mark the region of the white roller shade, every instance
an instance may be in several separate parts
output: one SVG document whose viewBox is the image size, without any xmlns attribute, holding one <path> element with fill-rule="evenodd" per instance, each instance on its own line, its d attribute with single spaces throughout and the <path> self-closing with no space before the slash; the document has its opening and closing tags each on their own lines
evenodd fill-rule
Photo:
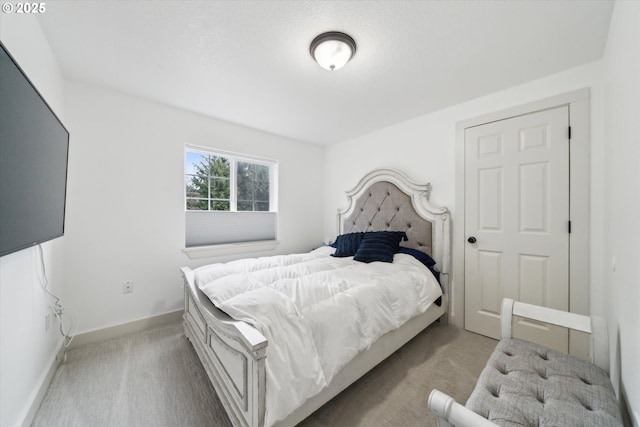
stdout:
<svg viewBox="0 0 640 427">
<path fill-rule="evenodd" d="M 186 247 L 202 246 L 255 241 L 276 240 L 277 218 L 277 212 L 254 212 L 204 211 L 185 211 L 186 229 Z"/>
</svg>

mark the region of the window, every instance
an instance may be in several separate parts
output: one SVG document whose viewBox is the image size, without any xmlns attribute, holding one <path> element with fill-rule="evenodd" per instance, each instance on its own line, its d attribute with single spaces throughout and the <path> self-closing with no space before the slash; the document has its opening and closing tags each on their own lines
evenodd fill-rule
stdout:
<svg viewBox="0 0 640 427">
<path fill-rule="evenodd" d="M 187 149 L 186 154 L 186 210 L 225 211 L 275 211 L 271 206 L 271 185 L 275 162 L 265 160 L 249 159 L 227 154 L 209 153 Z"/>
<path fill-rule="evenodd" d="M 185 179 L 186 247 L 267 240 L 275 240 L 277 204 L 276 200 L 277 162 L 272 160 L 190 146 L 185 148 Z"/>
</svg>

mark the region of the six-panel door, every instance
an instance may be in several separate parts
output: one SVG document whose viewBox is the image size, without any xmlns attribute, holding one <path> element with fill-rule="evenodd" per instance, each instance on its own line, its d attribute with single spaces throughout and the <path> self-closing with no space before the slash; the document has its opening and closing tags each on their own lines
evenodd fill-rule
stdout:
<svg viewBox="0 0 640 427">
<path fill-rule="evenodd" d="M 515 300 L 568 311 L 569 305 L 569 139 L 568 135 L 569 117 L 568 107 L 560 107 L 465 129 L 465 329 L 499 339 L 499 315 L 502 298 L 507 297 Z M 514 326 L 514 335 L 564 351 L 568 350 L 568 332 L 564 329 L 530 321 L 518 321 Z"/>
</svg>

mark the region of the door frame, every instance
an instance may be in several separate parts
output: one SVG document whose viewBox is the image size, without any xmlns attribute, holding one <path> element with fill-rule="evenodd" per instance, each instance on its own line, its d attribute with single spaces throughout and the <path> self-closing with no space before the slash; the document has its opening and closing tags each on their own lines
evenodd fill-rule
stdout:
<svg viewBox="0 0 640 427">
<path fill-rule="evenodd" d="M 570 173 L 569 180 L 571 233 L 570 238 L 569 269 L 569 311 L 575 313 L 589 315 L 590 269 L 590 208 L 590 88 L 581 89 L 468 119 L 456 123 L 455 158 L 456 193 L 452 240 L 453 257 L 452 264 L 452 278 L 450 286 L 450 322 L 464 329 L 465 267 L 465 234 L 464 230 L 465 218 L 465 163 L 464 159 L 465 129 L 475 126 L 568 105 L 571 130 L 570 149 Z M 584 358 L 588 357 L 588 346 L 586 337 L 576 334 L 570 334 L 569 343 L 569 352 Z"/>
</svg>

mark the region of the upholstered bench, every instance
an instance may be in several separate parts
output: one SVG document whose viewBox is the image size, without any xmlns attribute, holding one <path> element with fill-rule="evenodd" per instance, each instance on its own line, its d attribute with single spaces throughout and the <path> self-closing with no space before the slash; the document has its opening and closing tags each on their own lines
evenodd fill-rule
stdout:
<svg viewBox="0 0 640 427">
<path fill-rule="evenodd" d="M 608 347 L 606 326 L 603 320 L 521 303 L 505 298 L 502 307 L 502 338 L 492 354 L 478 380 L 475 388 L 464 407 L 449 396 L 437 390 L 433 390 L 429 398 L 429 407 L 439 415 L 439 426 L 623 426 L 618 402 L 608 375 Z M 537 320 L 591 333 L 593 363 L 536 344 L 511 337 L 511 325 L 513 315 Z"/>
</svg>

